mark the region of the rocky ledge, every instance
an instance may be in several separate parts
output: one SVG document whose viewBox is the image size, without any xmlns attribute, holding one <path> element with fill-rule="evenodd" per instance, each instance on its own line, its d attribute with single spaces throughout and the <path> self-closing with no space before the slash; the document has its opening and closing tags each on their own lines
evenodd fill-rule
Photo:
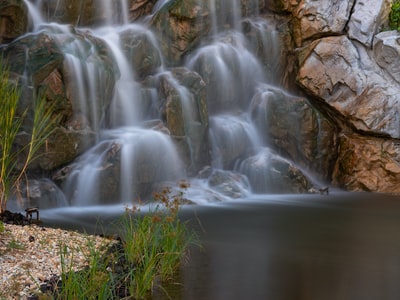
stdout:
<svg viewBox="0 0 400 300">
<path fill-rule="evenodd" d="M 82 269 L 88 263 L 86 262 L 89 241 L 99 248 L 110 243 L 109 239 L 97 236 L 90 236 L 76 232 L 44 227 L 35 224 L 25 225 L 14 225 L 5 223 L 4 228 L 0 228 L 0 299 L 38 299 L 32 296 L 47 286 L 49 280 L 58 274 L 61 274 L 61 262 L 60 249 L 68 249 L 66 258 L 68 263 L 73 265 L 76 270 Z"/>
</svg>

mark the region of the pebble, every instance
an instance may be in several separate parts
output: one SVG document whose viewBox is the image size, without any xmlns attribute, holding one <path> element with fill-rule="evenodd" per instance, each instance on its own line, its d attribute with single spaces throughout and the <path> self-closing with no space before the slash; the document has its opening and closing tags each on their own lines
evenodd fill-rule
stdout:
<svg viewBox="0 0 400 300">
<path fill-rule="evenodd" d="M 112 242 L 109 239 L 97 236 L 92 236 L 72 231 L 66 231 L 62 229 L 44 228 L 34 224 L 27 226 L 4 224 L 6 230 L 0 233 L 0 299 L 9 299 L 22 300 L 29 299 L 33 295 L 39 293 L 42 284 L 53 275 L 60 275 L 61 271 L 60 256 L 60 249 L 61 245 L 67 247 L 69 256 L 65 258 L 72 262 L 76 271 L 87 265 L 87 253 L 88 249 L 87 245 L 89 240 L 94 242 L 97 249 Z"/>
</svg>

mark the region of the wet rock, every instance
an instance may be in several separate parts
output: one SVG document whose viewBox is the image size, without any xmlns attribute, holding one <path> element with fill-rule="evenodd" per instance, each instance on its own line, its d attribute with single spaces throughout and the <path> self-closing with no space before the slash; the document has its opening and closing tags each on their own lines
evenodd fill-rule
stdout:
<svg viewBox="0 0 400 300">
<path fill-rule="evenodd" d="M 24 1 L 20 0 L 2 0 L 0 3 L 0 44 L 5 44 L 10 42 L 20 36 L 24 34 L 28 31 L 28 10 Z"/>
<path fill-rule="evenodd" d="M 208 131 L 209 132 L 208 110 L 206 98 L 206 87 L 204 82 L 198 74 L 186 68 L 173 68 L 170 73 L 161 75 L 159 83 L 159 92 L 161 108 L 163 117 L 171 135 L 174 139 L 179 148 L 182 158 L 185 160 L 189 173 L 195 174 L 203 167 L 210 164 L 209 141 Z"/>
<path fill-rule="evenodd" d="M 29 221 L 23 214 L 19 213 L 12 212 L 8 210 L 4 211 L 5 212 L 0 213 L 0 220 L 4 223 L 16 225 L 28 225 L 29 223 Z"/>
<path fill-rule="evenodd" d="M 255 94 L 250 107 L 251 117 L 259 133 L 263 138 L 266 143 L 278 151 L 281 155 L 286 157 L 293 161 L 298 165 L 310 171 L 321 180 L 329 180 L 338 154 L 337 139 L 337 135 L 338 129 L 311 105 L 307 99 L 300 97 L 291 95 L 281 89 L 271 86 L 260 87 L 259 92 Z"/>
<path fill-rule="evenodd" d="M 150 15 L 153 11 L 154 7 L 157 2 L 157 0 L 129 0 L 129 18 L 130 22 L 132 22 L 146 17 Z"/>
<path fill-rule="evenodd" d="M 122 49 L 131 65 L 133 71 L 138 78 L 142 78 L 155 73 L 157 69 L 161 67 L 161 58 L 159 50 L 153 37 L 147 29 L 138 25 L 137 28 L 130 28 L 121 32 L 120 36 Z"/>
<path fill-rule="evenodd" d="M 210 188 L 216 191 L 221 194 L 234 199 L 243 197 L 247 194 L 249 190 L 249 186 L 246 177 L 239 173 L 230 171 L 218 170 L 213 170 L 213 171 L 208 180 L 208 184 Z"/>
<path fill-rule="evenodd" d="M 116 78 L 119 74 L 112 55 L 107 45 L 101 40 L 87 33 L 79 32 L 73 28 L 53 25 L 48 25 L 40 32 L 22 37 L 0 49 L 5 60 L 14 62 L 10 65 L 11 78 L 20 82 L 24 82 L 19 110 L 21 114 L 28 107 L 27 118 L 24 119 L 23 130 L 18 136 L 15 144 L 22 148 L 28 142 L 32 124 L 33 105 L 36 94 L 42 92 L 48 104 L 52 106 L 54 113 L 58 120 L 55 131 L 42 148 L 39 153 L 40 158 L 31 167 L 51 170 L 70 162 L 94 144 L 95 132 L 99 128 L 100 119 L 110 102 Z M 78 72 L 88 74 L 81 70 L 87 67 L 86 63 L 96 62 L 94 70 L 98 73 L 89 74 L 96 84 L 101 84 L 104 90 L 100 92 L 87 86 L 78 86 L 76 78 Z M 76 44 L 81 44 L 80 57 L 65 50 Z M 74 70 L 70 60 L 73 55 L 75 60 L 81 64 L 81 69 Z M 81 98 L 83 88 L 87 88 L 87 97 Z M 95 108 L 89 111 L 88 107 Z M 38 91 L 32 89 L 33 85 Z"/>
<path fill-rule="evenodd" d="M 247 176 L 253 192 L 258 193 L 305 193 L 311 188 L 312 182 L 305 176 L 301 170 L 292 163 L 285 159 L 275 154 L 268 149 L 264 149 L 258 153 L 243 160 L 240 164 L 239 171 Z"/>
<path fill-rule="evenodd" d="M 165 61 L 168 65 L 175 66 L 179 64 L 183 61 L 183 55 L 190 50 L 196 45 L 200 43 L 201 38 L 207 34 L 211 28 L 211 21 L 209 17 L 209 10 L 206 2 L 200 2 L 196 0 L 179 0 L 169 2 L 160 9 L 152 19 L 151 24 L 155 31 L 159 39 L 163 55 L 166 59 Z"/>
<path fill-rule="evenodd" d="M 242 21 L 243 32 L 248 40 L 249 42 L 249 46 L 262 65 L 266 76 L 266 82 L 280 86 L 286 86 L 290 84 L 289 80 L 295 60 L 294 54 L 289 50 L 293 48 L 293 40 L 291 35 L 290 24 L 286 18 L 275 17 L 274 19 L 270 18 L 262 19 L 247 18 Z"/>
<path fill-rule="evenodd" d="M 49 179 L 45 178 L 43 179 L 32 179 L 23 184 L 21 184 L 20 189 L 21 194 L 19 195 L 18 206 L 26 211 L 28 217 L 28 210 L 30 215 L 34 219 L 39 216 L 38 211 L 39 208 L 54 208 L 66 206 L 68 205 L 67 201 L 64 194 L 54 182 Z"/>
<path fill-rule="evenodd" d="M 212 150 L 214 163 L 219 166 L 225 169 L 233 169 L 237 160 L 247 155 L 249 150 L 256 145 L 253 140 L 254 136 L 249 125 L 243 116 L 215 116 L 210 119 L 210 122 L 213 129 L 211 137 L 213 148 Z"/>
<path fill-rule="evenodd" d="M 41 8 L 43 15 L 47 16 L 48 21 L 64 24 L 68 24 L 76 26 L 90 26 L 92 27 L 109 22 L 122 23 L 122 8 L 119 1 L 113 1 L 111 0 L 106 2 L 100 1 L 87 1 L 83 2 L 78 0 L 59 0 L 57 1 L 42 1 Z"/>
</svg>

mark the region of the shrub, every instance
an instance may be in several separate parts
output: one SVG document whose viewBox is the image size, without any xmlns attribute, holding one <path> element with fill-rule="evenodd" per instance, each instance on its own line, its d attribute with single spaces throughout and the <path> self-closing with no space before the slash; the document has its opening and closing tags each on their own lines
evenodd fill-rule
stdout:
<svg viewBox="0 0 400 300">
<path fill-rule="evenodd" d="M 389 26 L 391 30 L 400 30 L 400 1 L 396 0 L 392 3 L 390 14 L 389 12 Z"/>
</svg>

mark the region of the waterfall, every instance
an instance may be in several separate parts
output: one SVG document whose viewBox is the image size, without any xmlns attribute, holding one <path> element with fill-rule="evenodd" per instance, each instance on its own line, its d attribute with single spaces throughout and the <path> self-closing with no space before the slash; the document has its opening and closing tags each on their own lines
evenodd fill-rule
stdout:
<svg viewBox="0 0 400 300">
<path fill-rule="evenodd" d="M 192 195 L 201 191 L 213 201 L 239 197 L 250 192 L 269 192 L 262 188 L 262 177 L 250 171 L 252 165 L 261 165 L 264 169 L 257 174 L 267 174 L 268 163 L 259 163 L 273 156 L 263 130 L 267 116 L 266 105 L 260 105 L 257 118 L 252 108 L 254 95 L 264 89 L 266 83 L 279 84 L 280 80 L 273 77 L 281 71 L 277 32 L 268 21 L 259 17 L 259 1 L 221 0 L 210 0 L 198 3 L 192 10 L 208 9 L 211 29 L 207 37 L 185 55 L 181 65 L 176 68 L 169 67 L 159 38 L 149 26 L 153 17 L 175 7 L 172 0 L 157 0 L 142 21 L 130 22 L 133 6 L 126 0 L 111 1 L 99 0 L 93 8 L 95 13 L 84 11 L 90 6 L 79 7 L 79 18 L 71 25 L 61 25 L 46 21 L 40 12 L 47 8 L 48 19 L 59 18 L 58 13 L 64 9 L 61 2 L 53 3 L 42 1 L 32 2 L 25 0 L 30 12 L 33 31 L 47 34 L 63 54 L 64 64 L 61 71 L 74 114 L 85 116 L 85 126 L 96 133 L 96 143 L 62 170 L 60 185 L 70 203 L 77 206 L 110 203 L 131 203 L 148 196 L 156 186 L 190 177 L 196 186 L 189 193 L 194 198 L 202 198 Z M 86 17 L 93 21 L 93 26 L 78 26 L 87 22 Z M 185 78 L 186 74 L 191 74 L 189 79 Z M 207 161 L 208 152 L 212 158 Z"/>
</svg>

